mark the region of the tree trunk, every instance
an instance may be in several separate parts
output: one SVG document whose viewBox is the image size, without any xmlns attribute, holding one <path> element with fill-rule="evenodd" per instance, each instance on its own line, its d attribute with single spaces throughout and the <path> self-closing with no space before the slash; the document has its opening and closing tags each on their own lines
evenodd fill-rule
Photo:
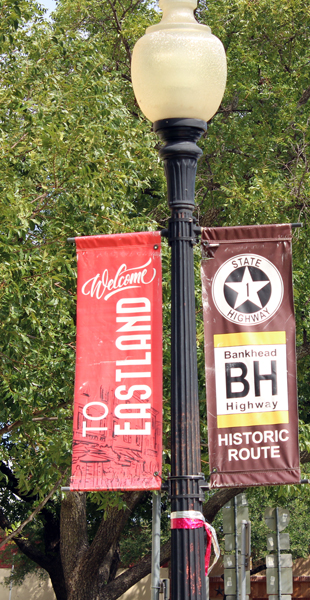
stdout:
<svg viewBox="0 0 310 600">
<path fill-rule="evenodd" d="M 53 561 L 53 563 L 48 571 L 56 598 L 58 600 L 68 600 L 63 571 L 61 561 L 60 555 L 59 553 L 57 559 Z"/>
<path fill-rule="evenodd" d="M 61 557 L 67 592 L 67 600 L 98 600 L 103 597 L 105 589 L 109 588 L 114 579 L 118 561 L 118 540 L 131 512 L 143 497 L 144 492 L 132 492 L 124 493 L 123 497 L 126 503 L 126 508 L 122 510 L 114 507 L 107 510 L 105 517 L 101 522 L 93 542 L 89 544 L 87 534 L 86 505 L 86 493 L 69 492 L 62 502 L 60 532 L 61 530 Z"/>
</svg>

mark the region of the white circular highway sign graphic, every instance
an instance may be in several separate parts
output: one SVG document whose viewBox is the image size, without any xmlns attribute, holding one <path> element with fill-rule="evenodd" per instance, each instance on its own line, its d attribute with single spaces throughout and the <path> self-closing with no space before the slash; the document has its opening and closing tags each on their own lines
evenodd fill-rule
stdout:
<svg viewBox="0 0 310 600">
<path fill-rule="evenodd" d="M 212 295 L 214 303 L 219 312 L 229 321 L 249 326 L 256 325 L 269 319 L 278 310 L 283 298 L 283 281 L 278 269 L 268 260 L 260 255 L 252 254 L 241 254 L 228 259 L 216 272 L 212 285 Z"/>
</svg>

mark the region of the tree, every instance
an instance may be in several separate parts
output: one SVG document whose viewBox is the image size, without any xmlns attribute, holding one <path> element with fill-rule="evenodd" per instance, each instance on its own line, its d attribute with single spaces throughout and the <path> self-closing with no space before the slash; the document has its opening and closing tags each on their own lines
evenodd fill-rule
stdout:
<svg viewBox="0 0 310 600">
<path fill-rule="evenodd" d="M 3 42 L 2 63 L 2 162 L 1 277 L 3 284 L 1 292 L 2 354 L 1 389 L 4 402 L 2 408 L 2 470 L 5 493 L 16 494 L 25 504 L 27 513 L 32 512 L 34 502 L 42 498 L 65 471 L 70 462 L 71 430 L 71 406 L 73 390 L 75 329 L 75 249 L 66 243 L 66 238 L 73 235 L 138 230 L 157 225 L 152 219 L 143 215 L 137 207 L 145 190 L 151 188 L 155 197 L 157 189 L 150 183 L 157 169 L 151 166 L 153 141 L 140 122 L 125 106 L 120 94 L 122 79 L 117 73 L 106 73 L 104 47 L 97 47 L 97 39 L 87 40 L 78 33 L 71 33 L 45 23 L 34 5 L 27 3 L 19 6 L 20 15 L 15 14 L 17 3 L 3 5 L 12 32 Z M 49 572 L 58 598 L 66 598 L 66 592 L 60 552 L 59 502 L 57 498 L 44 507 L 40 518 L 44 525 L 45 550 L 21 536 L 17 539 L 19 548 Z M 114 505 L 122 507 L 124 523 L 142 494 L 126 498 L 127 505 L 116 496 Z M 10 528 L 9 516 L 16 509 L 9 494 L 1 520 L 2 527 Z M 113 496 L 106 508 L 102 535 L 106 535 L 106 524 L 115 521 Z M 21 27 L 15 30 L 10 25 L 19 16 Z M 85 498 L 75 495 L 76 503 L 82 509 Z M 116 532 L 122 522 L 120 510 Z M 139 144 L 143 131 L 145 144 Z"/>
<path fill-rule="evenodd" d="M 45 22 L 37 5 L 30 0 L 2 0 L 1 38 L 1 223 L 0 228 L 1 276 L 1 384 L 2 465 L 0 526 L 12 530 L 34 510 L 70 466 L 75 330 L 75 249 L 66 242 L 66 237 L 154 229 L 164 226 L 168 215 L 162 166 L 157 163 L 157 140 L 136 105 L 130 85 L 129 64 L 132 47 L 149 22 L 159 19 L 148 0 L 78 0 L 60 0 L 53 23 Z M 294 271 L 303 418 L 301 443 L 307 461 L 309 446 L 307 368 L 309 357 L 309 316 L 306 307 L 310 297 L 308 249 L 308 145 L 309 93 L 306 80 L 308 15 L 306 6 L 297 0 L 252 2 L 232 0 L 228 2 L 200 2 L 198 17 L 211 25 L 226 46 L 229 64 L 227 93 L 202 142 L 204 154 L 199 167 L 197 191 L 197 215 L 201 225 L 223 225 L 304 220 L 304 229 L 294 234 Z M 150 557 L 145 546 L 134 566 L 115 578 L 120 559 L 118 546 L 138 512 L 148 500 L 141 494 L 61 494 L 57 492 L 14 540 L 23 553 L 49 572 L 58 600 L 92 598 L 113 600 L 150 571 Z M 165 461 L 169 471 L 169 251 L 164 243 L 164 361 Z M 202 323 L 199 274 L 199 252 L 197 248 L 197 330 L 204 465 L 208 470 Z M 221 507 L 240 490 L 229 489 L 215 492 L 205 505 L 205 514 L 211 522 Z M 162 561 L 169 559 L 169 540 L 163 546 Z"/>
</svg>

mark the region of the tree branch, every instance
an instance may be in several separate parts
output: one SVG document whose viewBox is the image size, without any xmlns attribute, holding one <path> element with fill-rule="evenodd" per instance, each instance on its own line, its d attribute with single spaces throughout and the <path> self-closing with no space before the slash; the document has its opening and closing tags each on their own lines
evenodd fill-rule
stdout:
<svg viewBox="0 0 310 600">
<path fill-rule="evenodd" d="M 56 483 L 50 492 L 36 508 L 27 519 L 23 521 L 23 522 L 16 530 L 9 534 L 4 537 L 0 542 L 0 548 L 5 545 L 8 541 L 12 539 L 14 540 L 21 532 L 28 523 L 31 522 L 46 504 L 58 488 L 60 484 L 68 470 L 67 468 L 61 477 Z"/>
<path fill-rule="evenodd" d="M 8 482 L 4 487 L 13 493 L 26 502 L 31 502 L 36 500 L 36 496 L 30 493 L 26 494 L 22 494 L 19 490 L 19 483 L 13 472 L 11 470 L 5 463 L 1 462 L 0 465 L 0 472 L 7 478 Z M 2 485 L 0 482 L 0 486 Z"/>
<path fill-rule="evenodd" d="M 86 563 L 87 563 L 87 571 L 94 568 L 94 565 L 100 566 L 105 556 L 111 547 L 118 539 L 130 515 L 134 509 L 140 502 L 144 495 L 144 491 L 139 491 L 135 492 L 128 492 L 123 495 L 127 507 L 122 512 L 116 507 L 110 508 L 100 524 L 95 537 L 90 547 Z"/>
<path fill-rule="evenodd" d="M 300 454 L 300 462 L 301 464 L 305 464 L 310 462 L 310 453 L 306 451 L 302 451 Z"/>
<path fill-rule="evenodd" d="M 266 563 L 262 564 L 256 567 L 250 571 L 250 574 L 251 576 L 256 574 L 262 571 L 266 570 L 266 564 L 264 564 Z"/>
<path fill-rule="evenodd" d="M 22 424 L 23 422 L 22 420 L 18 420 L 8 425 L 6 425 L 0 429 L 0 435 L 3 435 L 11 431 Z M 55 420 L 59 418 L 57 417 L 39 417 L 47 410 L 45 409 L 41 410 L 38 410 L 33 412 L 33 416 L 31 419 L 32 421 L 47 420 Z M 65 402 L 60 404 L 56 407 L 56 411 L 57 410 L 66 406 L 67 406 L 67 402 Z"/>
<path fill-rule="evenodd" d="M 24 554 L 48 572 L 50 571 L 51 565 L 51 560 L 39 550 L 37 545 L 33 544 L 23 537 L 17 536 L 14 540 L 15 544 L 20 550 Z M 0 527 L 3 529 L 11 529 L 11 524 L 5 515 L 2 509 L 0 507 Z"/>
<path fill-rule="evenodd" d="M 19 139 L 19 140 L 12 145 L 10 149 L 10 151 L 14 149 L 21 141 L 27 137 L 28 133 L 29 132 L 25 132 Z"/>
<path fill-rule="evenodd" d="M 47 570 L 48 562 L 46 558 L 42 552 L 34 545 L 32 545 L 29 541 L 22 537 L 17 537 L 14 540 L 15 543 L 22 552 L 29 558 L 37 563 L 41 567 Z M 5 515 L 2 509 L 0 507 L 0 527 L 3 529 L 7 529 L 11 528 L 11 524 Z"/>
<path fill-rule="evenodd" d="M 310 97 L 310 86 L 305 90 L 304 90 L 301 97 L 298 102 L 298 106 L 302 106 L 303 105 L 307 102 Z"/>
<path fill-rule="evenodd" d="M 140 560 L 136 565 L 128 569 L 107 585 L 102 591 L 100 596 L 100 600 L 117 600 L 117 598 L 151 572 L 151 554 L 148 554 Z M 160 561 L 161 565 L 166 563 L 170 559 L 171 549 L 171 543 L 169 541 L 161 546 L 160 553 Z"/>
<path fill-rule="evenodd" d="M 212 523 L 213 520 L 218 512 L 226 503 L 237 495 L 245 491 L 246 488 L 241 488 L 223 488 L 213 495 L 209 499 L 204 506 L 203 513 L 208 522 Z"/>
<path fill-rule="evenodd" d="M 128 43 L 122 32 L 122 26 L 117 14 L 116 10 L 111 1 L 112 0 L 108 0 L 108 2 L 112 11 L 116 26 L 116 29 L 119 34 L 120 37 L 124 46 L 129 62 L 129 65 L 131 62 L 131 51 Z"/>
<path fill-rule="evenodd" d="M 310 355 L 310 344 L 309 342 L 305 342 L 301 345 L 296 347 L 296 356 L 297 360 L 304 358 L 306 356 Z"/>
</svg>

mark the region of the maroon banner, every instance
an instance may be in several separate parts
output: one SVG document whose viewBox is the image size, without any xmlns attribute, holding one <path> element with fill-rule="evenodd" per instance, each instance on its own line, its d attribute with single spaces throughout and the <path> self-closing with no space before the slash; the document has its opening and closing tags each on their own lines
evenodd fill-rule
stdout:
<svg viewBox="0 0 310 600">
<path fill-rule="evenodd" d="M 300 483 L 298 436 L 298 422 L 296 376 L 295 331 L 292 284 L 291 225 L 250 226 L 219 228 L 204 228 L 202 234 L 203 259 L 202 264 L 203 309 L 204 315 L 207 400 L 209 454 L 211 478 L 211 487 L 230 487 Z"/>
<path fill-rule="evenodd" d="M 162 430 L 162 320 L 161 275 L 161 240 L 159 232 L 146 232 L 129 234 L 83 237 L 76 238 L 78 266 L 77 301 L 77 334 L 76 367 L 73 432 L 73 448 L 71 490 L 89 491 L 100 490 L 153 490 L 161 488 Z"/>
</svg>

